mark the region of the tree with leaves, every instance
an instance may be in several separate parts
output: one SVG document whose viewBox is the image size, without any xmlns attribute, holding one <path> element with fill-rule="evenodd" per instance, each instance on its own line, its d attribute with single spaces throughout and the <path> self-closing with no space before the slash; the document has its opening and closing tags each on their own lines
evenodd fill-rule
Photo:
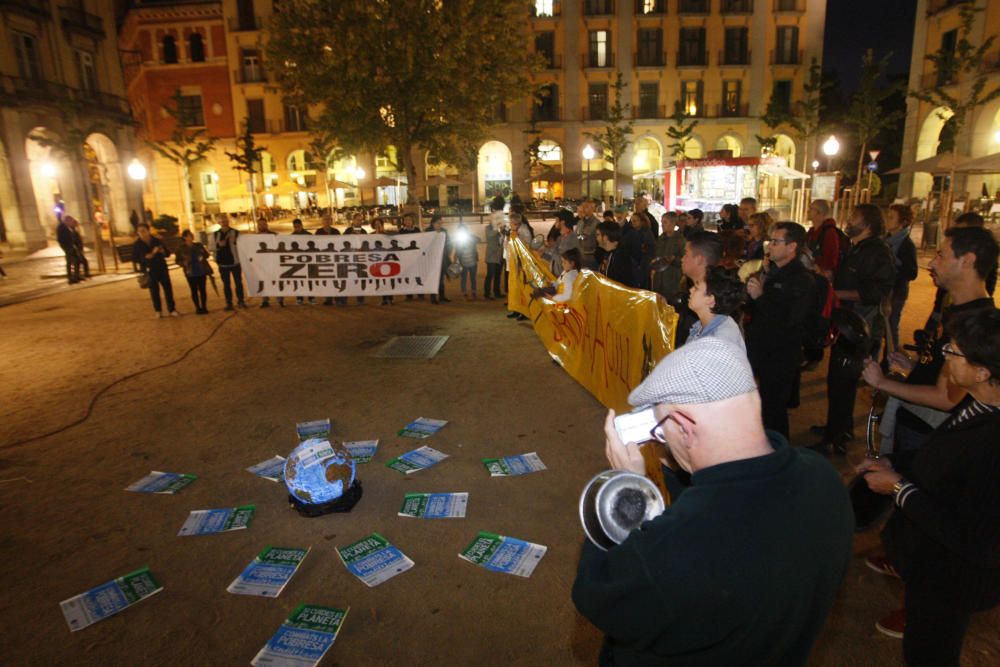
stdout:
<svg viewBox="0 0 1000 667">
<path fill-rule="evenodd" d="M 977 47 L 972 41 L 973 22 L 977 13 L 984 11 L 969 4 L 963 4 L 960 11 L 961 23 L 956 44 L 953 51 L 943 47 L 925 58 L 935 66 L 938 75 L 936 85 L 926 89 L 910 91 L 909 95 L 922 102 L 950 110 L 951 116 L 939 112 L 939 117 L 951 125 L 952 136 L 959 137 L 976 109 L 1000 97 L 1000 84 L 991 90 L 987 90 L 988 76 L 983 65 L 984 59 L 996 40 L 996 35 L 989 36 Z M 951 220 L 954 191 L 955 164 L 958 153 L 958 141 L 951 143 L 952 165 L 949 175 L 948 189 L 943 202 L 941 216 L 943 224 L 939 226 L 939 234 L 949 227 Z"/>
<path fill-rule="evenodd" d="M 855 204 L 860 203 L 863 168 L 868 147 L 878 137 L 881 132 L 897 123 L 905 114 L 900 110 L 886 112 L 884 108 L 886 100 L 896 92 L 897 86 L 885 85 L 882 81 L 892 54 L 888 53 L 881 60 L 876 60 L 872 49 L 868 49 L 862 59 L 862 72 L 858 87 L 851 100 L 846 119 L 847 124 L 854 128 L 860 148 L 853 198 Z"/>
<path fill-rule="evenodd" d="M 88 222 L 94 237 L 94 247 L 98 265 L 97 269 L 102 273 L 105 269 L 101 233 L 97 226 L 94 213 L 94 202 L 98 199 L 93 192 L 86 154 L 86 144 L 88 137 L 95 133 L 101 133 L 105 131 L 103 123 L 94 122 L 84 125 L 76 110 L 69 104 L 59 104 L 59 112 L 64 130 L 62 135 L 53 135 L 36 133 L 30 134 L 28 138 L 66 160 L 73 169 L 74 179 L 79 179 L 86 204 L 85 220 Z"/>
<path fill-rule="evenodd" d="M 631 143 L 630 138 L 634 130 L 634 122 L 630 117 L 631 104 L 623 101 L 623 92 L 625 84 L 620 70 L 612 87 L 614 93 L 613 102 L 606 115 L 604 126 L 600 132 L 592 133 L 587 131 L 586 136 L 596 143 L 601 152 L 604 159 L 612 163 L 613 181 L 613 192 L 617 194 L 618 168 L 620 159 Z"/>
<path fill-rule="evenodd" d="M 541 133 L 537 126 L 537 121 L 531 119 L 528 129 L 524 130 L 524 134 L 533 138 L 523 151 L 525 167 L 529 170 L 529 174 L 534 175 L 534 171 L 541 166 L 541 148 L 542 144 Z"/>
<path fill-rule="evenodd" d="M 693 132 L 699 121 L 688 115 L 680 101 L 676 101 L 673 114 L 670 118 L 672 123 L 667 130 L 667 137 L 673 141 L 668 147 L 675 160 L 686 159 L 687 144 L 693 137 Z"/>
<path fill-rule="evenodd" d="M 344 156 L 332 133 L 326 130 L 319 129 L 313 131 L 309 146 L 313 156 L 315 156 L 316 164 L 323 173 L 328 202 L 332 214 L 333 210 L 336 206 L 335 196 L 331 195 L 329 173 L 334 161 Z"/>
<path fill-rule="evenodd" d="M 192 128 L 192 119 L 185 118 L 181 110 L 182 100 L 181 90 L 177 89 L 171 98 L 173 105 L 163 107 L 164 111 L 174 120 L 174 127 L 169 140 L 157 141 L 146 141 L 147 145 L 163 157 L 176 165 L 180 168 L 182 183 L 181 191 L 184 214 L 187 219 L 188 228 L 193 232 L 195 231 L 191 190 L 192 186 L 190 181 L 191 167 L 202 160 L 213 150 L 216 139 L 208 136 L 206 127 Z"/>
<path fill-rule="evenodd" d="M 413 193 L 422 191 L 413 154 L 416 149 L 427 150 L 443 161 L 465 168 L 495 121 L 497 109 L 507 100 L 532 95 L 532 76 L 543 69 L 542 58 L 525 47 L 520 27 L 530 14 L 532 2 L 525 0 L 412 0 L 402 3 L 389 0 L 341 0 L 332 3 L 309 0 L 282 0 L 282 11 L 273 16 L 266 56 L 276 65 L 280 87 L 293 103 L 315 106 L 320 112 L 315 124 L 331 133 L 344 149 L 375 153 L 395 145 Z"/>
<path fill-rule="evenodd" d="M 256 190 L 255 175 L 262 170 L 262 155 L 268 148 L 257 145 L 250 129 L 248 118 L 244 118 L 242 125 L 242 133 L 236 140 L 236 152 L 225 151 L 226 155 L 233 164 L 233 168 L 237 171 L 247 174 L 249 181 L 251 204 L 251 217 L 255 226 L 257 225 L 256 198 Z"/>
</svg>

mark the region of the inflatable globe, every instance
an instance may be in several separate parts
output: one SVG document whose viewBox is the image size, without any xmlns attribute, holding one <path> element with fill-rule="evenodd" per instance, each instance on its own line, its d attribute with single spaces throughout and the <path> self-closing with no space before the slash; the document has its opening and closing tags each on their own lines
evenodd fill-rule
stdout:
<svg viewBox="0 0 1000 667">
<path fill-rule="evenodd" d="M 289 455 L 285 464 L 284 479 L 290 494 L 301 503 L 314 505 L 328 503 L 339 499 L 350 489 L 355 480 L 356 463 L 346 450 L 323 439 L 308 439 L 299 444 Z"/>
</svg>

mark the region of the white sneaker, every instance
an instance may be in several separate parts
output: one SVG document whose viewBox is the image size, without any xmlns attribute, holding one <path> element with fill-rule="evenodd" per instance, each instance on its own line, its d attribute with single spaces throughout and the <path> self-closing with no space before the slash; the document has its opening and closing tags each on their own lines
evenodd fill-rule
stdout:
<svg viewBox="0 0 1000 667">
<path fill-rule="evenodd" d="M 157 319 L 161 319 L 163 316 L 164 315 L 160 312 L 156 312 L 155 314 L 155 318 Z"/>
<path fill-rule="evenodd" d="M 169 313 L 171 317 L 179 317 L 180 314 L 175 310 L 174 310 Z"/>
</svg>

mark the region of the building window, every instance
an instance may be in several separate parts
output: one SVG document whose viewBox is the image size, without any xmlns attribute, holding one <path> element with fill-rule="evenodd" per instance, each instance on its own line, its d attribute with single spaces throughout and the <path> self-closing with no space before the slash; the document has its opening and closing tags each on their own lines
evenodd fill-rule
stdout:
<svg viewBox="0 0 1000 667">
<path fill-rule="evenodd" d="M 194 95 L 180 95 L 177 110 L 179 122 L 184 126 L 189 127 L 201 127 L 205 125 L 204 120 L 203 108 L 201 95 L 198 94 Z"/>
<path fill-rule="evenodd" d="M 555 67 L 555 34 L 552 30 L 535 33 L 535 51 L 544 58 L 549 68 Z"/>
<path fill-rule="evenodd" d="M 263 82 L 265 78 L 259 51 L 252 49 L 245 49 L 241 51 L 242 69 L 242 78 L 244 83 Z"/>
<path fill-rule="evenodd" d="M 655 118 L 659 117 L 658 110 L 658 91 L 659 87 L 657 82 L 641 82 L 639 86 L 639 116 L 642 118 Z"/>
<path fill-rule="evenodd" d="M 599 15 L 609 15 L 614 13 L 614 5 L 613 0 L 585 0 L 584 5 L 584 15 L 592 16 Z"/>
<path fill-rule="evenodd" d="M 42 79 L 40 70 L 37 50 L 36 39 L 33 35 L 19 32 L 13 32 L 12 34 L 18 68 L 19 76 L 23 79 L 31 81 L 37 81 Z"/>
<path fill-rule="evenodd" d="M 652 15 L 665 13 L 666 0 L 636 0 L 636 14 L 643 15 Z"/>
<path fill-rule="evenodd" d="M 75 57 L 81 88 L 88 93 L 93 93 L 97 91 L 97 82 L 93 56 L 90 52 L 77 49 L 75 52 Z"/>
<path fill-rule="evenodd" d="M 307 130 L 307 114 L 297 107 L 289 104 L 284 104 L 285 132 L 301 132 Z"/>
<path fill-rule="evenodd" d="M 550 17 L 554 16 L 554 0 L 536 0 L 533 4 L 533 12 L 535 16 L 542 17 Z"/>
<path fill-rule="evenodd" d="M 798 53 L 798 27 L 792 26 L 783 26 L 777 28 L 776 53 L 775 64 L 798 64 L 799 60 Z"/>
<path fill-rule="evenodd" d="M 683 66 L 702 66 L 706 65 L 706 56 L 705 47 L 706 33 L 705 28 L 681 28 L 680 33 L 680 49 L 678 55 L 678 65 Z"/>
<path fill-rule="evenodd" d="M 607 117 L 608 107 L 608 84 L 604 83 L 589 84 L 588 98 L 589 106 L 589 120 L 602 120 Z"/>
<path fill-rule="evenodd" d="M 237 0 L 237 23 L 239 30 L 246 31 L 256 30 L 257 26 L 257 21 L 254 12 L 254 0 Z"/>
<path fill-rule="evenodd" d="M 165 35 L 162 40 L 163 56 L 163 62 L 166 64 L 176 64 L 178 61 L 178 56 L 177 47 L 175 39 L 172 35 Z"/>
<path fill-rule="evenodd" d="M 612 66 L 611 48 L 611 35 L 610 31 L 604 30 L 594 30 L 589 32 L 589 40 L 588 63 L 589 67 L 608 67 Z"/>
<path fill-rule="evenodd" d="M 200 177 L 201 183 L 203 201 L 207 203 L 218 203 L 218 175 L 213 172 L 202 172 Z"/>
<path fill-rule="evenodd" d="M 682 82 L 681 95 L 681 102 L 684 113 L 689 116 L 694 116 L 703 115 L 702 94 L 702 81 L 686 81 Z"/>
<path fill-rule="evenodd" d="M 205 49 L 202 35 L 198 32 L 194 32 L 189 35 L 189 57 L 192 62 L 205 62 Z"/>
<path fill-rule="evenodd" d="M 753 0 L 722 0 L 721 7 L 722 13 L 735 14 L 744 14 L 753 12 Z"/>
<path fill-rule="evenodd" d="M 741 106 L 741 80 L 725 80 L 723 83 L 723 106 L 722 111 L 724 116 L 741 116 L 740 108 Z"/>
<path fill-rule="evenodd" d="M 263 99 L 247 99 L 247 127 L 250 133 L 260 134 L 266 132 L 266 124 Z"/>
<path fill-rule="evenodd" d="M 797 11 L 797 4 L 798 0 L 777 0 L 776 5 L 776 11 Z"/>
<path fill-rule="evenodd" d="M 664 64 L 663 59 L 663 46 L 662 29 L 658 28 L 651 28 L 649 29 L 639 29 L 637 43 L 638 48 L 637 52 L 636 65 L 641 66 L 661 66 Z"/>
<path fill-rule="evenodd" d="M 558 87 L 555 83 L 550 85 L 544 86 L 535 98 L 532 116 L 535 121 L 553 121 L 558 120 Z"/>
<path fill-rule="evenodd" d="M 709 12 L 709 0 L 679 0 L 679 6 L 678 11 L 682 14 L 688 13 L 701 14 L 705 14 Z"/>
<path fill-rule="evenodd" d="M 791 103 L 792 81 L 788 80 L 778 80 L 774 82 L 772 100 L 777 110 L 788 113 L 791 108 Z"/>
<path fill-rule="evenodd" d="M 731 65 L 743 65 L 748 64 L 749 60 L 748 55 L 748 28 L 744 27 L 738 27 L 734 28 L 725 28 L 724 64 Z"/>
</svg>

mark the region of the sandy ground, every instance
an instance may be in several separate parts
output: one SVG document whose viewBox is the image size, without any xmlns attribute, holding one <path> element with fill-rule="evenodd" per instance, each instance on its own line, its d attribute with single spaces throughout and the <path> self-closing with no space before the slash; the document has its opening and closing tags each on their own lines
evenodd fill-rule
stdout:
<svg viewBox="0 0 1000 667">
<path fill-rule="evenodd" d="M 500 303 L 433 305 L 399 300 L 396 306 L 252 308 L 229 317 L 210 296 L 211 315 L 154 321 L 146 293 L 127 282 L 25 302 L 0 311 L 0 512 L 1 662 L 12 665 L 247 664 L 297 603 L 351 607 L 342 633 L 323 665 L 594 665 L 601 635 L 575 612 L 569 597 L 582 535 L 575 507 L 586 480 L 604 468 L 601 405 L 549 360 L 529 325 L 506 320 Z M 294 422 L 328 416 L 341 439 L 382 439 L 375 462 L 359 468 L 366 495 L 352 513 L 305 520 L 288 509 L 283 486 L 256 478 L 243 468 L 294 447 Z M 872 624 L 901 600 L 900 582 L 874 574 L 857 558 L 809 664 L 827 666 L 900 664 L 900 642 L 877 635 Z M 58 602 L 146 564 L 166 587 L 160 594 L 78 633 L 68 632 Z M 487 572 L 457 558 L 458 553 L 482 529 L 545 544 L 550 549 L 530 580 Z M 297 575 L 275 601 L 230 595 L 225 588 L 258 551 L 267 545 L 313 548 Z M 349 575 L 334 549 L 375 531 L 384 535 L 417 563 L 413 569 L 372 590 Z M 395 437 L 396 430 L 417 416 L 449 419 L 451 423 L 426 443 L 451 455 L 443 464 L 407 477 L 383 467 L 388 459 L 423 443 Z M 190 539 L 175 536 L 190 510 L 238 505 L 256 502 L 258 512 L 249 530 Z M 396 516 L 405 491 L 469 491 L 468 517 L 460 520 L 423 521 Z M 392 335 L 432 333 L 452 337 L 432 361 L 380 360 L 370 355 Z M 1000 651 L 997 614 L 978 616 L 966 642 L 963 665 L 996 665 Z M 200 479 L 175 496 L 132 494 L 122 489 L 152 469 L 196 473 Z M 536 451 L 550 469 L 520 478 L 490 479 L 481 458 Z M 60 434 L 18 446 L 9 445 L 82 417 L 93 394 L 117 378 L 173 361 L 218 329 L 213 337 L 176 364 L 121 382 L 102 396 L 89 420 Z M 808 425 L 820 421 L 825 409 L 823 376 L 815 372 L 803 380 L 803 407 L 793 413 L 793 428 L 803 443 Z M 927 312 L 930 291 L 923 275 L 906 314 L 906 332 Z M 180 310 L 191 313 L 186 290 L 174 274 Z M 859 551 L 878 545 L 872 538 L 859 540 Z"/>
</svg>

